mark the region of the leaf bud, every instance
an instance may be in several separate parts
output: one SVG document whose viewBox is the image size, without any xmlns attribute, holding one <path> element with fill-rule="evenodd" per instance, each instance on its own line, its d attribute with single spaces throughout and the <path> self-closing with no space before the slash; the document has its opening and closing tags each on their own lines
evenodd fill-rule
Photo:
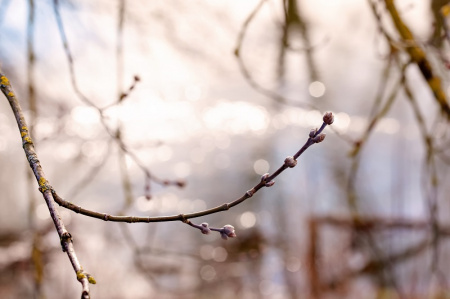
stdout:
<svg viewBox="0 0 450 299">
<path fill-rule="evenodd" d="M 236 234 L 233 226 L 228 224 L 227 223 L 220 231 L 220 232 L 222 239 L 227 240 L 228 238 L 232 238 L 236 237 Z"/>
<path fill-rule="evenodd" d="M 334 121 L 334 115 L 330 112 L 328 112 L 324 114 L 323 119 L 324 123 L 328 124 L 326 125 L 331 125 Z"/>
<path fill-rule="evenodd" d="M 295 160 L 292 156 L 288 156 L 284 161 L 284 163 L 287 167 L 292 168 L 296 166 L 297 164 L 297 160 Z"/>
<path fill-rule="evenodd" d="M 326 135 L 327 134 L 324 133 L 320 134 L 313 138 L 313 140 L 315 143 L 319 143 L 323 141 L 325 139 Z"/>
</svg>

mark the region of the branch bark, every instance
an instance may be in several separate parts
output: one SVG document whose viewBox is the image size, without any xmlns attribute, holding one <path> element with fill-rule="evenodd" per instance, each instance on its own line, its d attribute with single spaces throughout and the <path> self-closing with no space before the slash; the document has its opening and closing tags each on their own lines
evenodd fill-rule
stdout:
<svg viewBox="0 0 450 299">
<path fill-rule="evenodd" d="M 0 71 L 0 89 L 7 98 L 15 117 L 22 139 L 22 145 L 27 159 L 38 183 L 39 189 L 42 193 L 59 236 L 63 252 L 66 252 L 78 279 L 82 286 L 82 293 L 81 298 L 85 299 L 90 298 L 89 283 L 90 282 L 94 283 L 95 281 L 90 275 L 84 272 L 82 268 L 75 252 L 71 235 L 67 230 L 56 208 L 51 187 L 46 177 L 39 160 L 22 110 L 10 83 L 7 77 Z"/>
</svg>

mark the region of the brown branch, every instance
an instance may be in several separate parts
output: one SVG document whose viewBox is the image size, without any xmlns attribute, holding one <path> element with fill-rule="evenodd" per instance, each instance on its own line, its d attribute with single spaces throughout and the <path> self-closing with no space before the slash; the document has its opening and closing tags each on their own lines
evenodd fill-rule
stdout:
<svg viewBox="0 0 450 299">
<path fill-rule="evenodd" d="M 35 150 L 23 112 L 8 79 L 4 74 L 0 72 L 0 88 L 1 90 L 8 100 L 15 117 L 22 139 L 22 145 L 27 159 L 38 183 L 39 189 L 42 193 L 59 236 L 63 252 L 66 252 L 79 281 L 82 286 L 82 298 L 89 298 L 89 281 L 95 281 L 90 279 L 90 275 L 84 272 L 77 257 L 73 246 L 72 237 L 65 227 L 65 226 L 54 203 L 54 199 L 52 193 L 52 189 L 45 175 Z"/>
<path fill-rule="evenodd" d="M 425 52 L 423 50 L 416 42 L 412 33 L 403 21 L 400 16 L 394 3 L 394 0 L 385 0 L 386 7 L 390 14 L 397 30 L 401 37 L 409 46 L 406 46 L 406 50 L 412 60 L 419 68 L 422 75 L 431 89 L 438 104 L 440 105 L 442 113 L 450 120 L 450 107 L 447 101 L 445 93 L 441 85 L 441 79 L 433 73 L 433 70 Z"/>
<path fill-rule="evenodd" d="M 56 202 L 61 206 L 80 214 L 91 217 L 107 221 L 132 223 L 141 222 L 147 223 L 152 222 L 160 222 L 179 221 L 186 222 L 187 219 L 200 217 L 228 210 L 233 207 L 243 202 L 254 195 L 258 190 L 264 187 L 270 187 L 275 183 L 273 180 L 286 169 L 295 167 L 297 163 L 297 158 L 307 149 L 312 145 L 320 142 L 324 140 L 325 134 L 321 133 L 327 125 L 331 125 L 334 119 L 332 113 L 326 113 L 323 118 L 324 122 L 320 128 L 311 131 L 308 139 L 301 149 L 292 157 L 288 156 L 285 160 L 283 165 L 271 175 L 267 174 L 262 175 L 260 182 L 240 197 L 231 202 L 220 205 L 213 208 L 192 213 L 167 216 L 124 216 L 110 215 L 105 213 L 101 213 L 83 208 L 61 198 L 53 188 L 52 190 L 53 196 Z"/>
</svg>

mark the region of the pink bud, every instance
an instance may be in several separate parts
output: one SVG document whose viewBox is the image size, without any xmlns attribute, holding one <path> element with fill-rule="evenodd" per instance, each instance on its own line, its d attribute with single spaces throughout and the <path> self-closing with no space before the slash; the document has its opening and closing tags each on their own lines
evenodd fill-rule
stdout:
<svg viewBox="0 0 450 299">
<path fill-rule="evenodd" d="M 232 238 L 236 237 L 236 234 L 233 226 L 231 225 L 226 225 L 221 229 L 220 234 L 221 232 L 221 237 L 225 240 L 229 239 L 227 238 Z"/>
<path fill-rule="evenodd" d="M 323 134 L 320 134 L 313 138 L 313 140 L 315 143 L 319 143 L 323 141 L 325 138 L 326 134 L 325 133 L 321 133 Z"/>
<path fill-rule="evenodd" d="M 332 113 L 330 112 L 326 112 L 328 113 L 325 113 L 323 117 L 323 121 L 328 125 L 331 125 L 334 121 L 334 117 Z"/>
<path fill-rule="evenodd" d="M 292 156 L 288 156 L 284 161 L 285 165 L 290 168 L 292 168 L 296 166 L 297 164 L 297 160 L 295 160 Z"/>
<path fill-rule="evenodd" d="M 185 181 L 180 179 L 181 180 L 178 180 L 175 182 L 178 187 L 183 188 L 186 184 L 186 182 Z"/>
<path fill-rule="evenodd" d="M 209 228 L 209 224 L 207 223 L 201 223 L 200 229 L 203 234 L 209 234 L 211 230 Z"/>
<path fill-rule="evenodd" d="M 266 182 L 265 185 L 266 187 L 270 187 L 274 185 L 275 183 L 275 181 L 271 180 L 273 181 Z"/>
</svg>

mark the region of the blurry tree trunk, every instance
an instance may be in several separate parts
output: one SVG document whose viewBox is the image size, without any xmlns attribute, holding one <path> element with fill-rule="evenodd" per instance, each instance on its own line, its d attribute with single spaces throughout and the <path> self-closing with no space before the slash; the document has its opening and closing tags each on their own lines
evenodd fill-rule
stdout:
<svg viewBox="0 0 450 299">
<path fill-rule="evenodd" d="M 304 51 L 310 77 L 310 82 L 316 81 L 318 77 L 317 69 L 314 62 L 312 45 L 311 45 L 308 27 L 302 15 L 299 11 L 299 4 L 300 0 L 282 0 L 284 11 L 284 24 L 282 24 L 282 32 L 279 53 L 278 62 L 277 77 L 281 82 L 285 75 L 286 68 L 287 50 L 303 53 Z M 295 39 L 299 37 L 302 41 L 302 48 L 297 48 L 295 44 Z"/>
</svg>

